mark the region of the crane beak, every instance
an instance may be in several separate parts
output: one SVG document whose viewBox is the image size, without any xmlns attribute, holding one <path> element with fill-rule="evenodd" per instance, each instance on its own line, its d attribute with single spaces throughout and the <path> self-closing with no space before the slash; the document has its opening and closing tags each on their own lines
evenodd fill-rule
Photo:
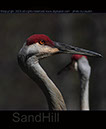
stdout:
<svg viewBox="0 0 106 129">
<path fill-rule="evenodd" d="M 101 54 L 88 50 L 76 47 L 66 44 L 53 41 L 55 45 L 54 47 L 58 48 L 60 50 L 58 51 L 62 53 L 73 54 L 79 54 L 89 56 L 103 57 Z"/>
</svg>

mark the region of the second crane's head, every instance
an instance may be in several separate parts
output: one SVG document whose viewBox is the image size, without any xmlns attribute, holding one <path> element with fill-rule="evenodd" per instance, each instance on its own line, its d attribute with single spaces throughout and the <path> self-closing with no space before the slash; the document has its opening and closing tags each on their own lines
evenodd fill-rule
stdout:
<svg viewBox="0 0 106 129">
<path fill-rule="evenodd" d="M 27 59 L 32 56 L 36 56 L 37 58 L 38 59 L 46 57 L 54 54 L 61 53 L 77 54 L 83 54 L 81 55 L 85 54 L 83 55 L 96 56 L 101 57 L 101 54 L 96 53 L 92 51 L 87 50 L 76 47 L 66 44 L 53 41 L 47 36 L 43 34 L 35 34 L 31 36 L 26 40 L 26 41 L 22 48 L 21 49 L 19 53 L 19 58 L 21 54 L 22 56 L 23 54 L 23 57 Z"/>
</svg>

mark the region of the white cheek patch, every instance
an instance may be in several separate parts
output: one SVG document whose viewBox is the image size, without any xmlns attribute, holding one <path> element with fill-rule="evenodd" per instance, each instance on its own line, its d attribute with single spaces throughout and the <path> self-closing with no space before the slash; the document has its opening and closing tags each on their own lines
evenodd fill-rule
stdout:
<svg viewBox="0 0 106 129">
<path fill-rule="evenodd" d="M 59 49 L 50 47 L 51 46 L 45 45 L 40 45 L 39 43 L 35 43 L 35 44 L 30 45 L 27 50 L 27 53 L 30 54 L 36 54 L 34 55 L 38 54 L 36 55 L 40 54 L 38 55 L 43 54 L 50 54 L 59 52 Z"/>
<path fill-rule="evenodd" d="M 27 53 L 28 54 L 35 54 L 39 52 L 37 47 L 36 44 L 35 44 L 28 46 Z"/>
<path fill-rule="evenodd" d="M 78 71 L 78 63 L 76 62 L 75 61 L 74 66 L 75 70 Z"/>
<path fill-rule="evenodd" d="M 59 51 L 59 49 L 50 47 L 51 46 L 45 45 L 41 45 L 38 43 L 36 43 L 36 47 L 38 48 L 39 53 L 55 53 Z"/>
</svg>

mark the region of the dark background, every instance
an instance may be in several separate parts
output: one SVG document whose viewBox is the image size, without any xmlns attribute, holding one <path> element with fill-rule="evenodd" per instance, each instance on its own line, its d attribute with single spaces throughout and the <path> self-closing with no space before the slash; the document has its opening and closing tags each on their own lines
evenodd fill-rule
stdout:
<svg viewBox="0 0 106 129">
<path fill-rule="evenodd" d="M 35 83 L 22 71 L 18 65 L 17 60 L 17 54 L 23 44 L 30 35 L 35 34 L 45 34 L 49 36 L 52 40 L 60 42 L 64 42 L 69 44 L 98 52 L 102 54 L 104 58 L 93 58 L 89 57 L 88 59 L 92 69 L 90 80 L 90 91 L 89 95 L 90 101 L 90 106 L 91 110 L 105 110 L 106 108 L 106 49 L 106 13 L 85 13 L 87 14 L 81 13 L 75 13 L 77 14 L 69 13 L 14 13 L 10 14 L 10 13 L 4 14 L 6 13 L 0 13 L 0 46 L 1 44 L 0 51 L 0 109 L 48 109 L 47 101 L 39 86 Z M 61 91 L 63 95 L 68 109 L 78 110 L 80 106 L 80 82 L 78 73 L 74 71 L 65 72 L 59 76 L 57 74 L 58 71 L 67 64 L 70 60 L 71 55 L 56 55 L 42 60 L 40 63 L 49 76 Z"/>
</svg>

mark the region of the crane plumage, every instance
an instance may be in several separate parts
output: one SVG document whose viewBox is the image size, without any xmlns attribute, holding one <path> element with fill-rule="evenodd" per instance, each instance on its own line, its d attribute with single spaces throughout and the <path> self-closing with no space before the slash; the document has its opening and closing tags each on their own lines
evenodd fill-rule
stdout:
<svg viewBox="0 0 106 129">
<path fill-rule="evenodd" d="M 77 71 L 78 71 L 80 79 L 80 86 L 81 90 L 80 95 L 80 109 L 83 110 L 90 110 L 89 105 L 89 81 L 91 72 L 91 68 L 88 61 L 87 56 L 83 55 L 74 54 L 73 56 L 72 54 L 71 60 L 72 61 L 57 73 L 60 74 L 65 70 L 69 70 L 74 69 Z"/>
<path fill-rule="evenodd" d="M 35 34 L 31 36 L 27 39 L 26 44 L 29 45 L 39 42 L 40 44 L 44 44 L 50 46 L 54 46 L 54 44 L 52 40 L 47 36 L 43 34 Z"/>
<path fill-rule="evenodd" d="M 62 95 L 58 88 L 56 86 L 52 81 L 47 74 L 40 65 L 39 63 L 40 59 L 47 58 L 45 57 L 51 56 L 57 54 L 63 54 L 61 53 L 72 54 L 74 53 L 79 54 L 83 54 L 91 56 L 96 56 L 101 57 L 101 54 L 96 53 L 92 51 L 87 50 L 76 47 L 66 44 L 53 41 L 47 36 L 43 34 L 35 34 L 31 36 L 30 36 L 23 45 L 18 54 L 18 61 L 19 65 L 24 72 L 34 81 L 37 83 L 42 90 L 46 97 L 48 104 L 50 110 L 66 110 L 66 106 Z"/>
</svg>

